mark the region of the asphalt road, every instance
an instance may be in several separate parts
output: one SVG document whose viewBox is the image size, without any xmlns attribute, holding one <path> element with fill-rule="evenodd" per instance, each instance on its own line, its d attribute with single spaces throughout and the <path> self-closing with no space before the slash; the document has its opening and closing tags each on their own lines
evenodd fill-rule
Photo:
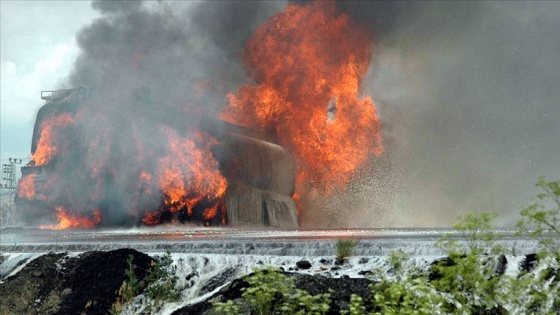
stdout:
<svg viewBox="0 0 560 315">
<path fill-rule="evenodd" d="M 109 250 L 118 248 L 129 247 L 148 252 L 159 252 L 163 251 L 214 254 L 298 255 L 306 255 L 313 256 L 333 253 L 339 239 L 355 239 L 358 243 L 356 250 L 356 255 L 385 255 L 394 249 L 401 249 L 416 255 L 436 255 L 445 252 L 435 244 L 442 237 L 450 234 L 461 243 L 464 237 L 449 229 L 355 229 L 333 230 L 292 230 L 215 228 L 180 226 L 171 225 L 152 228 L 144 228 L 121 230 L 51 230 L 12 228 L 0 230 L 0 252 L 29 252 L 68 251 Z M 516 247 L 517 253 L 534 252 L 536 245 L 533 241 L 514 237 L 511 230 L 496 231 L 501 234 L 497 241 L 509 248 Z"/>
</svg>

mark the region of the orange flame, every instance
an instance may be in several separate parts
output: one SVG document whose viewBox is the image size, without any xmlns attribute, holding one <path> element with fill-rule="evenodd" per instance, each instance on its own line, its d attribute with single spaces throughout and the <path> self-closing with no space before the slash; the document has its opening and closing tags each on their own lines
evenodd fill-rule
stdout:
<svg viewBox="0 0 560 315">
<path fill-rule="evenodd" d="M 29 199 L 33 199 L 34 198 L 36 193 L 35 184 L 35 179 L 36 175 L 35 174 L 31 174 L 21 179 L 21 180 L 18 185 L 18 197 L 23 198 Z"/>
<path fill-rule="evenodd" d="M 143 223 L 147 225 L 155 225 L 160 223 L 160 220 L 157 212 L 148 212 L 146 214 L 142 220 Z"/>
<path fill-rule="evenodd" d="M 93 218 L 88 217 L 75 214 L 71 212 L 65 208 L 61 206 L 57 206 L 56 209 L 57 212 L 56 215 L 59 221 L 58 225 L 41 225 L 40 228 L 43 229 L 50 229 L 59 230 L 71 228 L 81 228 L 90 229 L 96 226 L 101 220 L 101 213 L 98 209 L 93 210 Z"/>
<path fill-rule="evenodd" d="M 213 156 L 210 149 L 216 140 L 204 133 L 198 131 L 194 132 L 194 138 L 197 142 L 190 139 L 179 137 L 175 131 L 166 128 L 164 131 L 168 138 L 168 152 L 166 156 L 160 159 L 158 173 L 159 183 L 164 195 L 164 202 L 169 208 L 171 212 L 186 210 L 190 217 L 195 206 L 204 200 L 214 204 L 209 205 L 203 214 L 204 219 L 208 220 L 214 217 L 227 188 L 227 182 L 218 169 L 218 163 Z M 154 224 L 158 223 L 157 213 L 149 212 L 143 219 L 144 224 Z"/>
<path fill-rule="evenodd" d="M 32 159 L 35 163 L 36 166 L 45 165 L 56 155 L 59 149 L 61 137 L 56 136 L 56 134 L 60 129 L 68 126 L 74 124 L 74 118 L 69 114 L 64 114 L 47 118 L 42 124 L 41 134 L 36 151 L 32 155 Z"/>
<path fill-rule="evenodd" d="M 382 154 L 381 136 L 375 108 L 370 97 L 358 97 L 359 86 L 370 65 L 372 38 L 352 23 L 346 15 L 336 14 L 334 2 L 314 2 L 305 6 L 291 5 L 261 25 L 246 46 L 244 59 L 257 86 L 242 86 L 235 94 L 229 94 L 230 105 L 222 114 L 222 118 L 231 122 L 255 128 L 265 128 L 278 134 L 279 144 L 290 149 L 295 156 L 298 164 L 296 195 L 298 199 L 318 192 L 328 195 L 337 190 L 344 190 L 357 168 L 366 163 L 370 156 Z"/>
</svg>

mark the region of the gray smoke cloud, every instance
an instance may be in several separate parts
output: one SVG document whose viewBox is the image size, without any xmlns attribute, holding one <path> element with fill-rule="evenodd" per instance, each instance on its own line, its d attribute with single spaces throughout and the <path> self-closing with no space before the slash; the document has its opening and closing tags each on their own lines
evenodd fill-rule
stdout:
<svg viewBox="0 0 560 315">
<path fill-rule="evenodd" d="M 75 68 L 70 77 L 70 86 L 87 86 L 93 89 L 118 87 L 126 91 L 141 90 L 164 105 L 185 103 L 204 93 L 204 104 L 198 104 L 199 107 L 207 107 L 214 110 L 225 103 L 224 94 L 247 80 L 241 56 L 244 43 L 258 25 L 283 6 L 281 2 L 270 3 L 224 2 L 217 1 L 207 2 L 160 2 L 120 1 L 93 1 L 92 7 L 102 12 L 103 16 L 79 32 L 77 40 L 82 52 L 75 64 Z"/>
<path fill-rule="evenodd" d="M 130 11 L 135 10 L 139 10 L 143 5 L 142 1 L 130 1 L 132 0 L 124 1 L 108 1 L 94 0 L 91 4 L 92 8 L 99 11 L 103 13 L 110 13 L 112 12 L 117 13 Z"/>
<path fill-rule="evenodd" d="M 500 213 L 499 224 L 510 225 L 515 223 L 522 206 L 530 204 L 535 193 L 534 184 L 541 175 L 551 180 L 560 178 L 560 70 L 560 42 L 556 39 L 560 24 L 560 2 L 377 2 L 339 2 L 339 8 L 376 34 L 371 67 L 363 86 L 364 92 L 376 98 L 379 115 L 389 128 L 384 129 L 388 156 L 379 161 L 391 172 L 364 173 L 346 197 L 334 203 L 331 212 L 341 212 L 339 222 L 348 226 L 450 226 L 458 214 L 474 211 L 494 211 Z"/>
</svg>

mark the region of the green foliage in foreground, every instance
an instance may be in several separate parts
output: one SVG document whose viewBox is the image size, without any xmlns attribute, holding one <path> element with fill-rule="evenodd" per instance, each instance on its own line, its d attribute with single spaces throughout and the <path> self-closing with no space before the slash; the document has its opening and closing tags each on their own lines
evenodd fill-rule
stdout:
<svg viewBox="0 0 560 315">
<path fill-rule="evenodd" d="M 143 292 L 148 296 L 146 308 L 141 312 L 144 314 L 150 314 L 155 310 L 159 309 L 165 301 L 178 301 L 182 292 L 177 287 L 178 278 L 176 275 L 176 266 L 172 265 L 173 261 L 170 253 L 168 250 L 165 255 L 160 257 L 155 257 L 154 261 L 152 261 L 151 266 L 145 279 L 144 278 L 145 285 L 142 286 L 134 271 L 138 267 L 133 264 L 133 256 L 130 254 L 127 260 L 128 267 L 125 271 L 126 280 L 124 280 L 118 293 L 117 301 L 112 305 L 111 314 L 121 314 L 126 307 L 137 296 Z"/>
<path fill-rule="evenodd" d="M 537 240 L 543 249 L 539 256 L 539 264 L 530 272 L 523 272 L 517 276 L 499 275 L 496 269 L 501 255 L 511 252 L 493 242 L 499 236 L 492 232 L 492 220 L 498 216 L 494 213 L 472 213 L 460 216 L 455 227 L 456 233 L 442 238 L 437 244 L 447 251 L 447 258 L 435 263 L 427 270 L 421 270 L 412 263 L 409 255 L 400 251 L 393 252 L 389 257 L 388 270 L 373 270 L 370 300 L 366 301 L 358 295 L 352 295 L 348 308 L 340 313 L 347 315 L 382 314 L 493 314 L 560 314 L 560 252 L 558 245 L 560 238 L 560 182 L 550 182 L 540 179 L 536 186 L 542 191 L 536 198 L 536 203 L 522 210 L 518 235 L 531 237 Z M 243 294 L 251 308 L 245 308 L 240 301 L 214 302 L 215 310 L 220 314 L 323 314 L 328 310 L 329 296 L 312 297 L 305 291 L 297 290 L 299 298 L 288 293 L 296 291 L 292 282 L 276 270 L 269 268 L 255 273 L 248 278 L 250 286 Z M 356 244 L 341 240 L 337 242 L 337 258 L 349 257 Z M 312 300 L 323 306 L 318 310 L 311 311 L 311 306 L 301 302 Z M 366 302 L 370 302 L 373 307 L 370 311 L 366 310 Z"/>
<path fill-rule="evenodd" d="M 151 268 L 146 279 L 147 283 L 149 284 L 146 289 L 146 292 L 149 298 L 159 305 L 163 301 L 177 301 L 180 297 L 180 292 L 176 287 L 178 279 L 176 275 L 176 266 L 172 265 L 173 261 L 169 250 L 164 256 L 156 257 L 154 261 L 152 261 Z"/>
<path fill-rule="evenodd" d="M 458 223 L 454 225 L 455 230 L 462 236 L 462 240 L 466 241 L 467 247 L 462 246 L 448 236 L 443 237 L 438 244 L 447 250 L 448 259 L 437 263 L 432 266 L 432 274 L 436 278 L 430 283 L 437 291 L 446 294 L 448 298 L 444 305 L 447 310 L 459 314 L 469 314 L 491 312 L 495 314 L 502 314 L 501 308 L 496 302 L 496 294 L 501 285 L 502 278 L 495 275 L 495 267 L 497 263 L 496 256 L 489 256 L 485 254 L 503 254 L 505 250 L 492 242 L 497 237 L 491 230 L 491 220 L 498 216 L 494 213 L 470 213 L 458 217 Z"/>
<path fill-rule="evenodd" d="M 389 265 L 392 277 L 388 277 L 386 272 L 380 270 L 376 270 L 371 287 L 371 291 L 374 308 L 372 314 L 435 314 L 441 312 L 441 306 L 444 301 L 443 297 L 430 285 L 426 276 L 421 273 L 419 269 L 410 263 L 409 255 L 401 251 L 394 251 L 389 258 Z"/>
<path fill-rule="evenodd" d="M 541 192 L 536 196 L 536 202 L 525 208 L 521 212 L 521 218 L 517 225 L 519 230 L 518 234 L 524 235 L 528 235 L 539 241 L 543 246 L 546 251 L 553 252 L 558 252 L 557 242 L 560 237 L 560 181 L 555 181 L 547 182 L 544 178 L 540 178 L 536 185 Z"/>
<path fill-rule="evenodd" d="M 129 255 L 127 259 L 127 268 L 125 271 L 126 280 L 124 280 L 118 292 L 118 296 L 110 311 L 110 314 L 120 314 L 125 304 L 133 300 L 133 298 L 139 294 L 139 281 L 136 275 L 134 270 L 136 267 L 133 263 L 133 255 Z"/>
<path fill-rule="evenodd" d="M 288 315 L 293 314 L 303 315 L 308 314 L 320 315 L 328 313 L 330 301 L 330 294 L 310 295 L 307 291 L 296 288 L 294 279 L 285 275 L 278 269 L 272 267 L 268 267 L 260 270 L 256 269 L 253 274 L 245 278 L 251 287 L 244 288 L 242 296 L 246 304 L 241 301 L 228 301 L 224 303 L 215 301 L 213 304 L 217 313 L 226 315 L 249 314 L 269 315 L 270 314 L 284 314 Z"/>
</svg>

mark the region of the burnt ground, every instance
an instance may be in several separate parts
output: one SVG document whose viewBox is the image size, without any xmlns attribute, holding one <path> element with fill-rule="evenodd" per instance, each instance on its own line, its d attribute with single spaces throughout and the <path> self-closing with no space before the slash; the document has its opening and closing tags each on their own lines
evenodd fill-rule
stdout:
<svg viewBox="0 0 560 315">
<path fill-rule="evenodd" d="M 97 251 L 87 252 L 75 257 L 70 258 L 64 253 L 50 253 L 39 257 L 30 262 L 18 273 L 6 279 L 0 285 L 0 314 L 108 314 L 111 307 L 117 298 L 118 291 L 125 279 L 125 271 L 128 267 L 127 260 L 129 255 L 133 255 L 133 262 L 136 267 L 135 272 L 139 279 L 144 279 L 153 259 L 147 255 L 132 249 L 120 249 L 106 252 Z"/>
</svg>

